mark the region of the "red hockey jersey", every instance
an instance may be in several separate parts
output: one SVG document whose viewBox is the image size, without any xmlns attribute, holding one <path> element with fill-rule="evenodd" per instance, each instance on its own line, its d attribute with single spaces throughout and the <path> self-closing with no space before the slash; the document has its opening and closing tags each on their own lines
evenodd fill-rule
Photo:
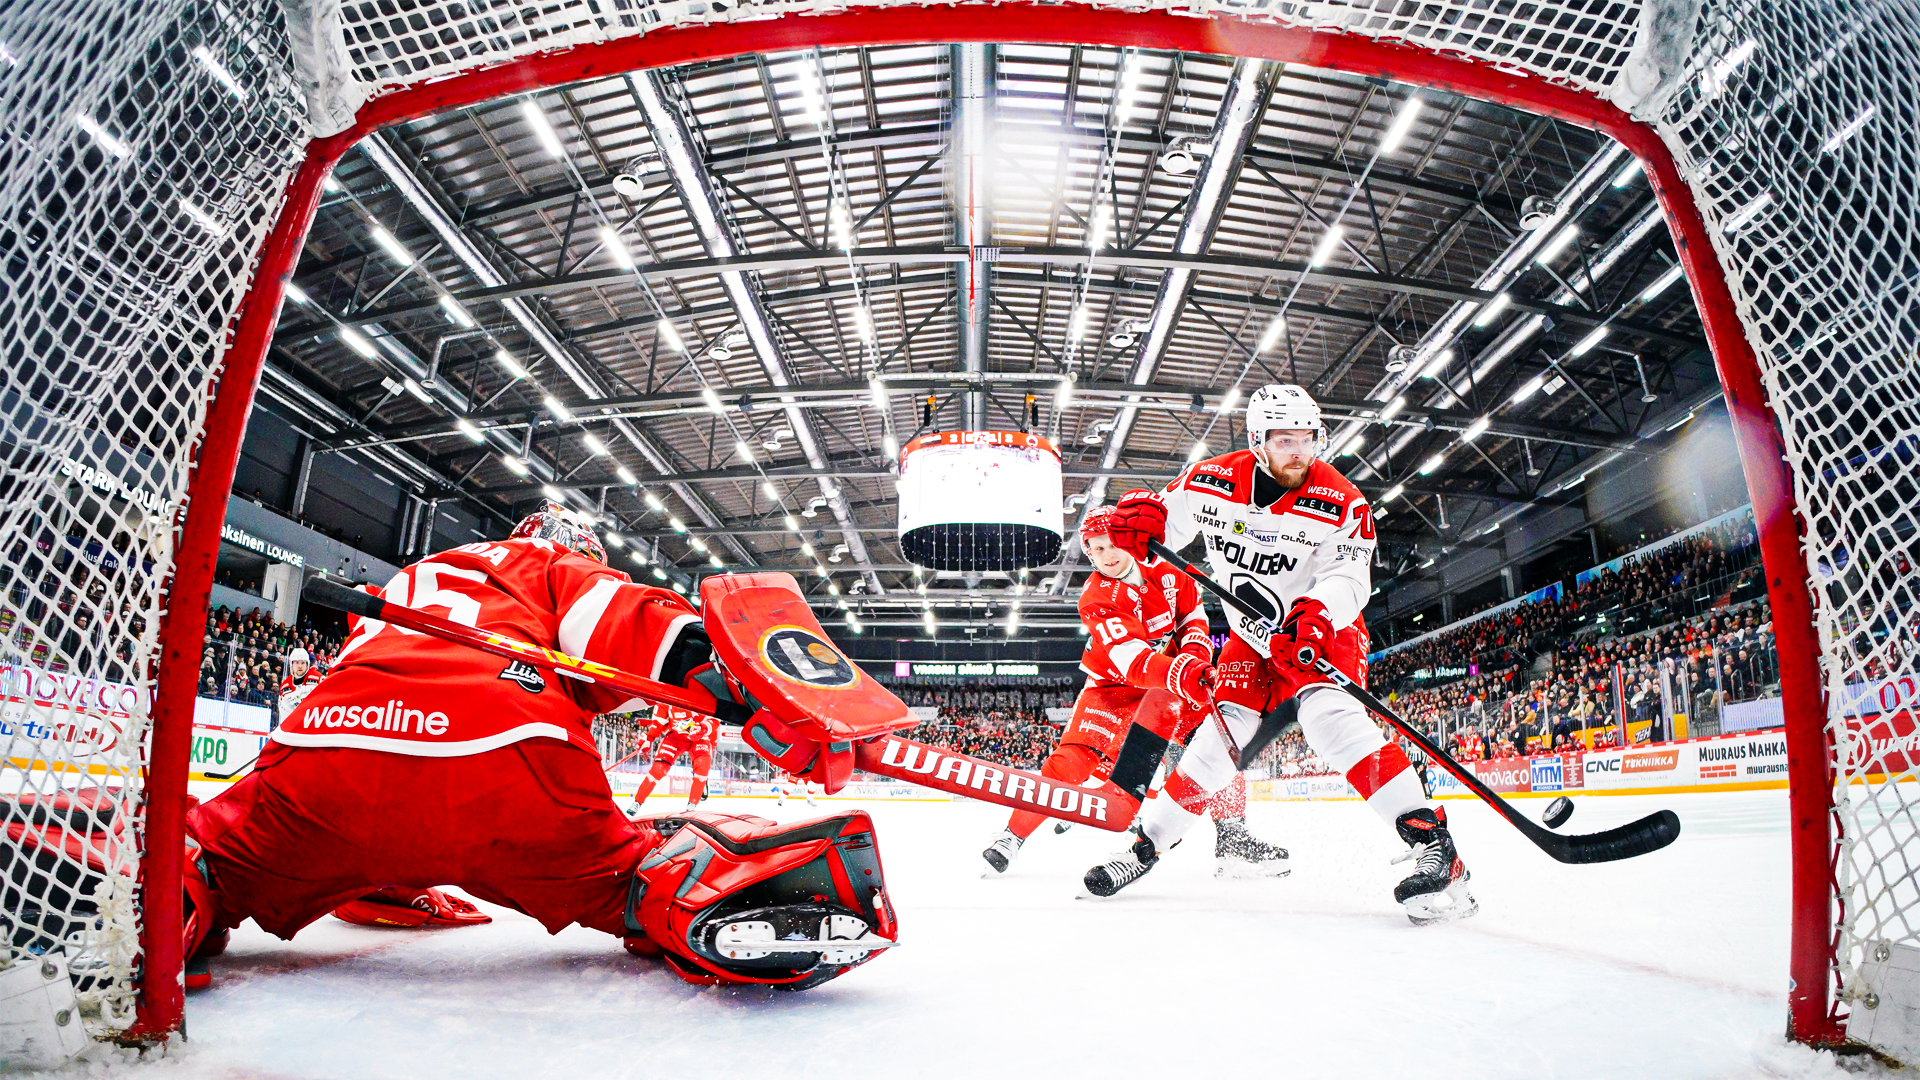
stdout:
<svg viewBox="0 0 1920 1080">
<path fill-rule="evenodd" d="M 1096 572 L 1090 578 L 1079 597 L 1078 610 L 1089 637 L 1080 666 L 1095 686 L 1135 686 L 1164 689 L 1165 667 L 1151 664 L 1152 656 L 1165 656 L 1165 646 L 1172 640 L 1175 650 L 1192 639 L 1208 643 L 1208 621 L 1193 580 L 1170 564 L 1158 559 L 1148 562 L 1138 562 L 1128 579 L 1112 579 Z"/>
<path fill-rule="evenodd" d="M 271 736 L 292 746 L 356 747 L 417 756 L 465 756 L 537 736 L 568 741 L 598 756 L 590 728 L 594 715 L 637 709 L 642 703 L 599 684 L 581 682 L 374 620 L 357 619 L 329 674 Z M 538 538 L 469 544 L 439 553 L 401 571 L 380 591 L 385 600 L 656 679 L 680 628 L 699 619 L 686 600 L 673 592 L 636 585 L 624 574 Z"/>
<path fill-rule="evenodd" d="M 660 731 L 666 739 L 691 747 L 705 747 L 710 749 L 716 743 L 718 732 L 718 717 L 678 707 L 663 704 L 656 707 L 656 723 L 660 724 Z"/>
</svg>

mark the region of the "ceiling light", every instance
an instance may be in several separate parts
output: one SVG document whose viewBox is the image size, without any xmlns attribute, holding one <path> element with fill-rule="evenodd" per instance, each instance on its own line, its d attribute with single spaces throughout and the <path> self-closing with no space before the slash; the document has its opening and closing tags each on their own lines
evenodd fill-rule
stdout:
<svg viewBox="0 0 1920 1080">
<path fill-rule="evenodd" d="M 1408 135 L 1422 108 L 1422 101 L 1418 95 L 1409 97 L 1398 116 L 1386 133 L 1380 145 L 1379 154 L 1384 155 L 1394 153 Z"/>
<path fill-rule="evenodd" d="M 1107 202 L 1102 202 L 1095 208 L 1092 225 L 1089 236 L 1089 251 L 1097 251 L 1105 247 L 1111 229 L 1112 215 L 1112 205 Z"/>
<path fill-rule="evenodd" d="M 624 240 L 612 226 L 604 226 L 599 230 L 603 246 L 609 255 L 620 268 L 630 271 L 635 270 L 636 264 Z"/>
<path fill-rule="evenodd" d="M 504 349 L 498 349 L 495 355 L 496 362 L 502 366 L 512 378 L 517 379 L 527 378 L 530 373 Z"/>
<path fill-rule="evenodd" d="M 814 558 L 815 551 L 809 542 L 803 542 L 800 549 L 803 556 L 810 558 Z"/>
<path fill-rule="evenodd" d="M 1473 320 L 1472 325 L 1476 327 L 1484 327 L 1490 324 L 1498 315 L 1511 302 L 1508 294 L 1504 292 L 1495 297 L 1482 308 Z"/>
<path fill-rule="evenodd" d="M 1256 348 L 1256 353 L 1265 353 L 1274 348 L 1285 334 L 1287 329 L 1286 322 L 1284 316 L 1276 316 L 1263 333 Z"/>
<path fill-rule="evenodd" d="M 723 411 L 722 402 L 712 387 L 703 387 L 702 396 L 710 411 L 718 413 Z"/>
<path fill-rule="evenodd" d="M 1454 358 L 1456 354 L 1452 348 L 1442 350 L 1436 354 L 1431 363 L 1420 373 L 1420 377 L 1438 380 L 1443 374 Z"/>
<path fill-rule="evenodd" d="M 372 238 L 395 260 L 404 266 L 413 264 L 413 258 L 404 246 L 384 226 L 374 225 L 371 229 Z"/>
<path fill-rule="evenodd" d="M 705 552 L 709 549 L 702 539 L 698 537 L 691 537 L 689 543 L 690 548 L 697 552 Z"/>
<path fill-rule="evenodd" d="M 1400 484 L 1396 484 L 1387 491 L 1382 497 L 1382 502 L 1387 502 L 1399 497 L 1404 493 L 1404 485 Z"/>
<path fill-rule="evenodd" d="M 870 403 L 874 409 L 884 412 L 888 411 L 890 407 L 890 400 L 885 385 L 877 375 L 869 379 Z"/>
<path fill-rule="evenodd" d="M 591 454 L 598 456 L 608 455 L 609 451 L 605 444 L 593 434 L 589 432 L 583 434 L 582 439 L 583 444 Z"/>
<path fill-rule="evenodd" d="M 891 434 L 883 435 L 882 447 L 885 454 L 890 460 L 897 460 L 899 456 L 899 448 L 896 439 Z"/>
<path fill-rule="evenodd" d="M 1487 431 L 1490 426 L 1490 418 L 1485 415 L 1473 421 L 1463 432 L 1460 439 L 1464 442 L 1472 442 Z"/>
<path fill-rule="evenodd" d="M 616 475 L 621 481 L 629 486 L 633 486 L 637 485 L 637 478 L 630 469 L 623 465 L 616 468 Z"/>
<path fill-rule="evenodd" d="M 1623 188 L 1632 182 L 1643 170 L 1642 163 L 1636 158 L 1621 170 L 1611 181 L 1611 186 L 1615 188 Z"/>
<path fill-rule="evenodd" d="M 1876 111 L 1876 105 L 1869 103 L 1863 111 L 1827 139 L 1821 146 L 1822 154 L 1832 154 L 1843 144 L 1861 131 L 1871 121 Z"/>
<path fill-rule="evenodd" d="M 1724 57 L 1717 61 L 1701 76 L 1700 85 L 1702 94 L 1707 97 L 1714 97 L 1724 89 L 1733 72 L 1750 57 L 1757 49 L 1756 41 L 1747 39 L 1733 49 Z"/>
<path fill-rule="evenodd" d="M 342 326 L 339 331 L 340 338 L 363 357 L 371 359 L 375 356 L 377 351 L 371 341 L 354 328 Z"/>
<path fill-rule="evenodd" d="M 433 399 L 427 390 L 412 378 L 403 378 L 402 383 L 405 389 L 421 403 L 430 405 L 434 403 Z"/>
<path fill-rule="evenodd" d="M 1395 398 L 1382 409 L 1379 418 L 1381 422 L 1389 421 L 1405 407 L 1406 401 L 1404 395 Z"/>
<path fill-rule="evenodd" d="M 1309 267 L 1318 267 L 1324 265 L 1330 258 L 1340 243 L 1344 231 L 1342 226 L 1336 224 L 1330 226 L 1314 249 L 1309 262 Z"/>
<path fill-rule="evenodd" d="M 1359 450 L 1365 443 L 1365 432 L 1356 432 L 1345 441 L 1337 452 L 1335 456 L 1357 455 Z"/>
<path fill-rule="evenodd" d="M 1218 411 L 1223 412 L 1231 411 L 1237 403 L 1240 395 L 1239 387 L 1231 387 L 1223 396 Z"/>
<path fill-rule="evenodd" d="M 187 199 L 183 197 L 178 199 L 178 208 L 204 230 L 216 238 L 224 236 L 226 231 L 211 215 Z"/>
<path fill-rule="evenodd" d="M 485 441 L 484 432 L 464 417 L 456 421 L 456 429 L 473 443 L 478 444 Z"/>
<path fill-rule="evenodd" d="M 664 511 L 664 505 L 658 497 L 652 492 L 647 492 L 644 497 L 645 504 L 654 512 L 660 512 Z"/>
<path fill-rule="evenodd" d="M 541 490 L 543 495 L 547 498 L 555 502 L 563 502 L 565 498 L 564 493 L 550 484 L 542 486 Z"/>
<path fill-rule="evenodd" d="M 1604 325 L 1596 328 L 1572 347 L 1567 354 L 1571 357 L 1583 356 L 1608 335 L 1610 329 Z"/>
<path fill-rule="evenodd" d="M 783 521 L 786 528 L 792 531 L 798 532 L 799 527 L 794 517 L 790 514 L 783 516 Z"/>
<path fill-rule="evenodd" d="M 1677 263 L 1651 283 L 1637 298 L 1641 302 L 1647 302 L 1657 297 L 1681 278 L 1684 274 L 1684 267 Z"/>
<path fill-rule="evenodd" d="M 750 449 L 744 441 L 737 440 L 735 447 L 737 455 L 746 463 L 750 465 L 754 463 L 755 459 Z"/>
<path fill-rule="evenodd" d="M 554 396 L 549 394 L 543 397 L 543 404 L 556 419 L 562 422 L 567 422 L 573 419 L 572 415 L 565 405 Z"/>
<path fill-rule="evenodd" d="M 1722 230 L 1725 235 L 1732 236 L 1754 222 L 1759 216 L 1773 201 L 1772 192 L 1763 192 L 1725 220 Z"/>
<path fill-rule="evenodd" d="M 502 460 L 508 469 L 517 475 L 524 477 L 528 475 L 530 471 L 527 464 L 514 455 L 501 455 Z"/>
<path fill-rule="evenodd" d="M 624 541 L 620 534 L 612 531 L 608 531 L 604 535 L 605 542 L 613 547 L 618 548 L 624 547 Z"/>
<path fill-rule="evenodd" d="M 76 114 L 76 124 L 83 130 L 104 150 L 115 158 L 125 159 L 131 156 L 131 149 L 129 145 L 110 134 L 87 113 Z"/>
<path fill-rule="evenodd" d="M 1056 412 L 1064 411 L 1071 403 L 1074 384 L 1072 375 L 1061 379 L 1057 385 L 1054 406 Z"/>
<path fill-rule="evenodd" d="M 874 340 L 874 326 L 871 313 L 864 303 L 855 304 L 854 317 L 856 332 L 862 341 L 870 343 Z"/>
<path fill-rule="evenodd" d="M 669 517 L 669 526 L 675 531 L 683 534 L 687 532 L 687 527 L 683 521 L 677 517 Z"/>
<path fill-rule="evenodd" d="M 671 321 L 663 318 L 656 325 L 658 335 L 673 352 L 685 352 L 684 341 Z"/>
<path fill-rule="evenodd" d="M 1418 471 L 1422 475 L 1431 475 L 1444 461 L 1446 452 L 1442 451 L 1433 455 L 1423 462 Z"/>
<path fill-rule="evenodd" d="M 1068 329 L 1068 341 L 1073 342 L 1079 342 L 1085 335 L 1089 314 L 1086 306 L 1083 302 L 1075 308 L 1071 316 Z"/>
<path fill-rule="evenodd" d="M 1188 461 L 1196 461 L 1206 457 L 1208 453 L 1207 447 L 1205 443 L 1200 441 L 1196 441 L 1191 448 L 1188 457 Z"/>
<path fill-rule="evenodd" d="M 456 324 L 465 328 L 475 328 L 475 322 L 461 304 L 451 296 L 443 293 L 439 298 L 439 302 Z"/>
<path fill-rule="evenodd" d="M 301 304 L 306 304 L 310 302 L 307 294 L 296 285 L 289 281 L 285 283 L 283 287 L 284 295 L 289 299 Z"/>
<path fill-rule="evenodd" d="M 330 193 L 340 193 L 345 189 L 330 172 L 322 181 L 323 190 Z"/>
<path fill-rule="evenodd" d="M 778 498 L 776 490 L 770 481 L 763 480 L 761 487 L 763 495 L 767 498 L 771 500 Z"/>
<path fill-rule="evenodd" d="M 1579 235 L 1578 225 L 1569 224 L 1557 233 L 1541 250 L 1536 256 L 1536 261 L 1543 265 L 1550 263 L 1572 243 Z"/>
<path fill-rule="evenodd" d="M 1510 403 L 1515 406 L 1525 402 L 1541 389 L 1545 383 L 1546 373 L 1536 375 L 1521 386 L 1512 397 Z"/>
<path fill-rule="evenodd" d="M 1543 385 L 1542 390 L 1546 395 L 1551 396 L 1555 395 L 1565 386 L 1566 382 L 1565 378 L 1556 374 Z"/>
<path fill-rule="evenodd" d="M 721 559 L 716 555 L 710 555 L 708 560 L 710 565 L 717 569 L 723 569 L 724 565 Z"/>
<path fill-rule="evenodd" d="M 551 156 L 557 159 L 564 159 L 565 152 L 557 133 L 536 101 L 531 98 L 523 102 L 522 113 L 542 148 Z"/>
<path fill-rule="evenodd" d="M 239 100 L 246 100 L 248 95 L 229 71 L 216 60 L 205 46 L 196 46 L 191 53 L 215 78 Z"/>
</svg>

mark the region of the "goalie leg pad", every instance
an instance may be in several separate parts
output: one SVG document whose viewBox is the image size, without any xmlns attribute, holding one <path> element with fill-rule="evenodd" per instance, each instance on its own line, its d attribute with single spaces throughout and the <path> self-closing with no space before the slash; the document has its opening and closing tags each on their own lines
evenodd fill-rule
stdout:
<svg viewBox="0 0 1920 1080">
<path fill-rule="evenodd" d="M 630 938 L 642 934 L 683 978 L 695 983 L 758 984 L 796 990 L 810 988 L 845 973 L 895 942 L 898 927 L 886 891 L 872 824 L 865 811 L 851 811 L 784 825 L 757 817 L 706 810 L 651 820 L 664 842 L 636 868 L 628 907 L 629 951 L 642 952 Z"/>
</svg>

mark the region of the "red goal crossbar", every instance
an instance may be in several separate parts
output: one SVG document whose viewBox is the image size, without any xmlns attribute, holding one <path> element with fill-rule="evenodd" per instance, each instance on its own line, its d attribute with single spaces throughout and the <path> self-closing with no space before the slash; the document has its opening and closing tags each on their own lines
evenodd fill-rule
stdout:
<svg viewBox="0 0 1920 1080">
<path fill-rule="evenodd" d="M 180 891 L 163 885 L 180 879 L 193 712 L 206 611 L 225 513 L 245 426 L 284 294 L 317 207 L 322 183 L 342 155 L 363 137 L 385 126 L 497 98 L 632 71 L 757 52 L 886 45 L 1013 42 L 1174 50 L 1276 61 L 1392 79 L 1549 116 L 1609 135 L 1638 157 L 1659 199 L 1696 300 L 1720 375 L 1755 513 L 1779 658 L 1788 740 L 1792 857 L 1791 1035 L 1812 1044 L 1838 1043 L 1845 1035 L 1832 992 L 1835 917 L 1833 777 L 1807 566 L 1801 552 L 1801 523 L 1781 436 L 1752 350 L 1692 191 L 1683 183 L 1665 144 L 1651 128 L 1594 95 L 1478 61 L 1369 38 L 1217 16 L 1202 18 L 1057 5 L 1004 4 L 964 8 L 897 7 L 673 29 L 538 54 L 376 97 L 361 109 L 352 129 L 311 143 L 256 263 L 255 278 L 235 324 L 193 471 L 161 640 L 148 794 L 148 837 L 141 873 L 146 889 L 141 938 L 145 967 L 134 1036 L 154 1038 L 178 1029 L 183 1012 Z"/>
</svg>

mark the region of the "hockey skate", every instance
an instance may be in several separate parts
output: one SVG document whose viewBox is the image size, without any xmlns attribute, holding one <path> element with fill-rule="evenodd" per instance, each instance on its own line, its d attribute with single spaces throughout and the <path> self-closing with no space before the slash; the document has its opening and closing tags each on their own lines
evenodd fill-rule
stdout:
<svg viewBox="0 0 1920 1080">
<path fill-rule="evenodd" d="M 1220 878 L 1255 879 L 1282 877 L 1291 873 L 1288 850 L 1258 839 L 1250 831 L 1243 816 L 1216 821 L 1216 858 L 1215 877 Z"/>
<path fill-rule="evenodd" d="M 1055 835 L 1064 835 L 1071 827 L 1071 823 L 1064 821 L 1056 821 L 1053 827 L 1053 831 Z"/>
<path fill-rule="evenodd" d="M 1146 874 L 1160 859 L 1152 841 L 1136 830 L 1134 843 L 1104 863 L 1092 868 L 1084 874 L 1083 885 L 1091 896 L 1104 898 L 1109 897 Z"/>
<path fill-rule="evenodd" d="M 1458 855 L 1448 828 L 1444 809 L 1422 808 L 1404 813 L 1395 821 L 1398 833 L 1410 849 L 1394 859 L 1395 863 L 1416 859 L 1415 869 L 1395 888 L 1395 899 L 1403 905 L 1411 922 L 1416 926 L 1432 925 L 1470 917 L 1478 911 L 1478 905 L 1467 886 L 1470 875 Z"/>
<path fill-rule="evenodd" d="M 991 872 L 981 876 L 994 877 L 1005 873 L 1024 843 L 1024 839 L 1007 829 L 981 854 Z"/>
</svg>

